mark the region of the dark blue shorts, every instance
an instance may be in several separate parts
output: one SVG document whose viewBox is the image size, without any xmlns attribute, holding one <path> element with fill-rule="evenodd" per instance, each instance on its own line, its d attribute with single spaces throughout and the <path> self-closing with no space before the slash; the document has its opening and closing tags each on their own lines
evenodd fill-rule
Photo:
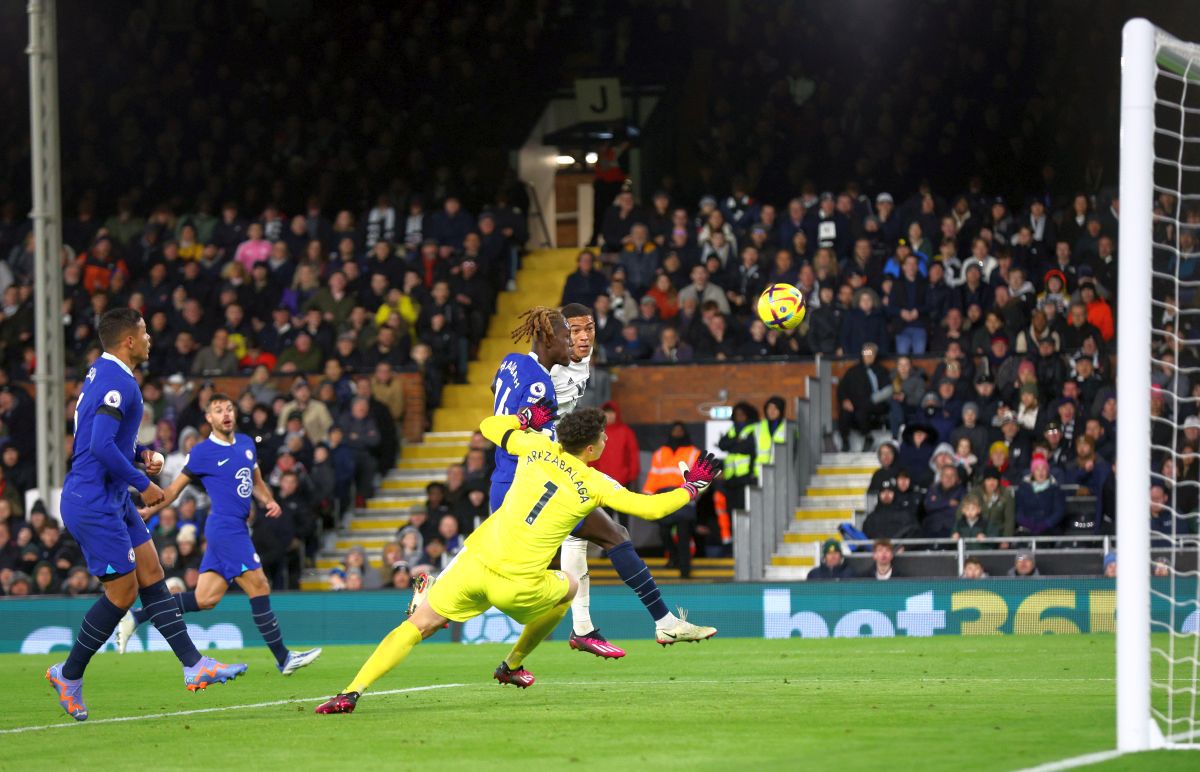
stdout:
<svg viewBox="0 0 1200 772">
<path fill-rule="evenodd" d="M 504 480 L 504 481 L 492 479 L 489 494 L 489 505 L 490 513 L 494 513 L 499 508 L 512 484 L 512 480 Z"/>
<path fill-rule="evenodd" d="M 65 525 L 80 547 L 84 555 L 89 572 L 100 578 L 119 576 L 133 571 L 136 565 L 134 549 L 151 540 L 151 535 L 132 503 L 127 499 L 125 509 L 121 513 L 95 511 L 76 505 L 64 496 L 60 505 L 60 511 Z"/>
<path fill-rule="evenodd" d="M 205 534 L 206 546 L 204 555 L 199 569 L 201 573 L 211 571 L 220 575 L 228 582 L 246 572 L 261 568 L 261 562 L 252 542 L 248 526 L 243 522 L 239 529 L 236 524 L 214 528 L 208 527 Z"/>
</svg>

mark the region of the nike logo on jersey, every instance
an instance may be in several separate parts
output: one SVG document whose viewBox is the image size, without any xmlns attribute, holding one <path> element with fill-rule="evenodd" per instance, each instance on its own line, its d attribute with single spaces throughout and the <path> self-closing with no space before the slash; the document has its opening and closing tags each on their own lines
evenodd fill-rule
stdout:
<svg viewBox="0 0 1200 772">
<path fill-rule="evenodd" d="M 228 458 L 217 462 L 217 466 L 219 467 L 224 465 L 225 464 L 230 460 Z"/>
</svg>

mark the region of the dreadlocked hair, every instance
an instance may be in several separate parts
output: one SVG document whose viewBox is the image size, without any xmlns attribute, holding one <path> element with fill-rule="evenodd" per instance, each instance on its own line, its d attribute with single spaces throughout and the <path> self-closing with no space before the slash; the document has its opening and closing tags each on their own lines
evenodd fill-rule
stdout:
<svg viewBox="0 0 1200 772">
<path fill-rule="evenodd" d="M 589 408 L 574 411 L 561 418 L 556 425 L 556 431 L 559 442 L 568 453 L 575 454 L 581 451 L 589 445 L 597 442 L 606 425 L 606 417 L 604 411 L 598 408 Z"/>
<path fill-rule="evenodd" d="M 511 332 L 512 342 L 520 342 L 524 340 L 548 342 L 555 337 L 555 327 L 566 327 L 566 321 L 560 312 L 552 308 L 543 306 L 536 306 L 520 315 L 521 324 Z"/>
</svg>

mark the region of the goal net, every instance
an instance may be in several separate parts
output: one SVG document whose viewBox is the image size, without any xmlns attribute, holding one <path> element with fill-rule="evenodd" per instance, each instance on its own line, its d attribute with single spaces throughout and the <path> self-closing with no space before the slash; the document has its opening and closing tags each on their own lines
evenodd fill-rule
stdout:
<svg viewBox="0 0 1200 772">
<path fill-rule="evenodd" d="M 1200 207 L 1200 45 L 1179 41 L 1140 18 L 1125 25 L 1122 58 L 1119 262 L 1117 530 L 1120 557 L 1117 584 L 1117 678 L 1118 750 L 1131 751 L 1157 747 L 1200 747 L 1200 717 L 1197 690 L 1200 673 L 1200 595 L 1197 588 L 1197 505 L 1200 483 L 1196 473 L 1200 443 L 1188 420 L 1200 410 Z"/>
</svg>

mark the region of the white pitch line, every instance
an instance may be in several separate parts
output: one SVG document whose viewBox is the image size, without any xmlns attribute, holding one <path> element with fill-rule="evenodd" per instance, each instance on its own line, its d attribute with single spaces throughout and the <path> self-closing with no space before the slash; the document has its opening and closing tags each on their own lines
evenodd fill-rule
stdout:
<svg viewBox="0 0 1200 772">
<path fill-rule="evenodd" d="M 1117 758 L 1125 754 L 1121 750 L 1110 750 L 1087 754 L 1047 763 L 1021 770 L 1019 772 L 1055 772 L 1096 764 Z"/>
<path fill-rule="evenodd" d="M 203 708 L 161 713 L 96 719 L 79 722 L 75 721 L 4 729 L 0 729 L 0 734 L 10 734 L 102 724 L 147 720 L 238 710 L 251 709 L 323 700 L 329 699 L 330 694 L 318 697 L 289 699 L 247 704 Z M 371 692 L 368 696 L 372 697 L 462 687 L 466 684 L 437 684 L 415 687 Z"/>
</svg>

